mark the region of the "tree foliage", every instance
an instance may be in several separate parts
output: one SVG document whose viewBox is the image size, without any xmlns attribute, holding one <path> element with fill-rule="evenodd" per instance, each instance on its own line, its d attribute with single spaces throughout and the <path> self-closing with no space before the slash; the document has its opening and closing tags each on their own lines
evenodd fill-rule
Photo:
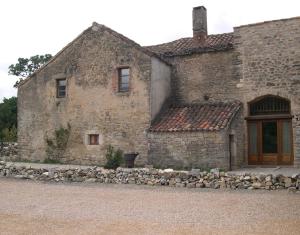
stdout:
<svg viewBox="0 0 300 235">
<path fill-rule="evenodd" d="M 32 56 L 29 58 L 18 58 L 18 63 L 10 65 L 8 69 L 9 69 L 8 74 L 11 75 L 17 76 L 19 77 L 19 81 L 15 84 L 15 88 L 21 80 L 29 76 L 43 65 L 49 61 L 52 57 L 52 55 L 50 54 L 46 54 L 44 55 L 38 55 Z"/>
<path fill-rule="evenodd" d="M 17 97 L 12 97 L 8 99 L 4 98 L 3 102 L 1 103 L 0 104 L 0 141 L 16 141 L 17 127 Z"/>
</svg>

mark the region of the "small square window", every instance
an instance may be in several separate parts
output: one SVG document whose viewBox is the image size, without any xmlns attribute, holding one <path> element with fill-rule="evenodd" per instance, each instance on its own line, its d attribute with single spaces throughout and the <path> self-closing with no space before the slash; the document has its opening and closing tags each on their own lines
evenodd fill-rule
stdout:
<svg viewBox="0 0 300 235">
<path fill-rule="evenodd" d="M 57 98 L 64 98 L 66 95 L 66 79 L 58 79 L 57 81 L 56 79 L 57 93 Z"/>
<path fill-rule="evenodd" d="M 99 145 L 99 134 L 90 134 L 89 137 L 89 145 Z"/>
<path fill-rule="evenodd" d="M 129 85 L 130 73 L 130 69 L 128 68 L 120 68 L 118 71 L 118 91 L 121 92 L 128 92 L 129 90 Z"/>
</svg>

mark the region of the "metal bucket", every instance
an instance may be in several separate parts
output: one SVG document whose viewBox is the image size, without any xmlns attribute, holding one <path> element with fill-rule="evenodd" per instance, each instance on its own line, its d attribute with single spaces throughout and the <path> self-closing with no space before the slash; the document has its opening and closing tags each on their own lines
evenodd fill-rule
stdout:
<svg viewBox="0 0 300 235">
<path fill-rule="evenodd" d="M 124 154 L 124 157 L 125 167 L 130 168 L 134 168 L 134 162 L 139 153 L 128 153 Z"/>
</svg>

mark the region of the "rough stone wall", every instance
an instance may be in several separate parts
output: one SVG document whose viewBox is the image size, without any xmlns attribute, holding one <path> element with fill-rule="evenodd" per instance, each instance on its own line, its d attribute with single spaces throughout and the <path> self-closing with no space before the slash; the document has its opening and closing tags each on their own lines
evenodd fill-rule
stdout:
<svg viewBox="0 0 300 235">
<path fill-rule="evenodd" d="M 237 92 L 236 85 L 239 80 L 234 79 L 233 72 L 233 50 L 228 50 L 226 51 L 197 54 L 186 56 L 178 56 L 168 60 L 173 65 L 172 76 L 172 89 L 174 101 L 184 103 L 195 103 L 205 101 L 204 96 L 208 96 L 210 101 L 225 101 L 237 99 Z"/>
<path fill-rule="evenodd" d="M 60 162 L 87 164 L 104 164 L 105 160 L 104 155 L 108 144 L 121 148 L 125 152 L 139 152 L 141 156 L 135 161 L 138 165 L 146 162 L 148 148 L 145 130 L 150 126 L 150 108 L 149 101 L 151 70 L 151 57 L 107 31 L 94 26 L 88 29 L 64 50 L 49 64 L 32 78 L 21 86 L 18 91 L 18 138 L 20 149 L 19 153 L 21 158 L 35 161 L 47 158 L 46 150 L 47 146 L 46 139 L 52 137 L 57 128 L 66 127 L 69 122 L 71 128 L 70 136 L 66 151 L 61 157 Z M 130 66 L 130 91 L 123 93 L 116 92 L 114 81 L 116 81 L 117 69 L 121 66 Z M 65 98 L 56 98 L 56 82 L 57 78 L 67 78 L 67 94 Z M 100 145 L 87 145 L 87 134 L 100 134 Z"/>
<path fill-rule="evenodd" d="M 244 165 L 247 161 L 246 159 L 247 155 L 244 154 L 244 150 L 245 140 L 246 139 L 244 131 L 244 123 L 245 121 L 243 117 L 243 106 L 235 116 L 232 121 L 228 129 L 228 137 L 225 139 L 229 142 L 227 142 L 227 146 L 230 146 L 231 156 L 231 169 L 235 169 L 239 168 Z M 230 143 L 230 139 L 229 135 L 232 135 L 232 140 Z"/>
<path fill-rule="evenodd" d="M 149 156 L 149 163 L 159 168 L 189 169 L 194 168 L 203 168 L 201 169 L 220 167 L 218 168 L 229 169 L 228 139 L 228 134 L 226 131 L 214 132 L 206 131 L 208 132 L 151 132 L 148 134 L 150 147 Z"/>
<path fill-rule="evenodd" d="M 9 161 L 14 161 L 18 160 L 18 144 L 15 142 L 2 142 L 4 143 L 0 143 L 0 160 Z"/>
<path fill-rule="evenodd" d="M 269 94 L 276 95 L 289 99 L 291 102 L 291 110 L 294 117 L 292 121 L 294 142 L 294 166 L 300 166 L 300 17 L 290 19 L 274 21 L 238 27 L 234 29 L 234 45 L 235 49 L 234 58 L 234 72 L 235 80 L 240 80 L 238 86 L 241 95 L 240 99 L 244 104 L 244 116 L 248 116 L 248 102 L 258 97 Z M 244 129 L 246 134 L 247 130 L 245 121 Z M 244 150 L 246 154 L 247 148 L 247 143 Z"/>
<path fill-rule="evenodd" d="M 68 167 L 63 166 L 55 167 L 43 166 L 42 168 L 37 166 L 16 166 L 13 164 L 0 161 L 0 177 L 13 177 L 19 179 L 24 179 L 57 182 L 76 182 L 99 183 L 126 184 L 131 184 L 155 186 L 185 187 L 190 188 L 210 188 L 217 189 L 221 188 L 234 189 L 262 189 L 271 190 L 286 189 L 290 192 L 300 192 L 300 174 L 288 175 L 261 174 L 249 173 L 237 174 L 224 172 L 217 169 L 211 169 L 210 172 L 193 169 L 190 171 L 174 171 L 171 169 L 162 170 L 151 168 L 118 168 L 115 170 L 109 170 L 98 167 L 90 167 L 80 168 L 72 166 Z"/>
</svg>

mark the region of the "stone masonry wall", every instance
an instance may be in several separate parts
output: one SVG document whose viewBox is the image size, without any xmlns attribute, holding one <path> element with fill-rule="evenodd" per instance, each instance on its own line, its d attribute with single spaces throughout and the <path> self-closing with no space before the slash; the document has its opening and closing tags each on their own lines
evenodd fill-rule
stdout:
<svg viewBox="0 0 300 235">
<path fill-rule="evenodd" d="M 213 169 L 209 172 L 205 171 L 201 172 L 198 168 L 190 171 L 174 171 L 171 169 L 162 170 L 151 168 L 118 168 L 115 170 L 109 170 L 99 167 L 88 167 L 84 168 L 66 167 L 62 168 L 44 167 L 43 168 L 27 166 L 16 166 L 13 164 L 0 161 L 0 177 L 5 177 L 53 182 L 76 182 L 99 183 L 126 184 L 131 184 L 155 186 L 185 187 L 190 188 L 210 188 L 217 189 L 221 188 L 234 189 L 260 189 L 273 190 L 286 189 L 291 192 L 300 192 L 300 173 L 290 176 L 267 174 L 256 174 L 244 173 L 240 175 L 236 174 L 219 171 L 218 169 Z"/>
<path fill-rule="evenodd" d="M 228 135 L 225 140 L 227 140 L 227 146 L 230 146 L 231 150 L 231 168 L 234 169 L 240 168 L 241 166 L 245 165 L 246 161 L 246 156 L 244 153 L 245 138 L 244 128 L 244 124 L 245 120 L 243 118 L 243 107 L 241 107 L 241 108 L 235 116 L 232 121 L 227 131 Z M 232 141 L 233 142 L 229 143 L 230 140 L 229 135 L 232 135 Z"/>
<path fill-rule="evenodd" d="M 175 102 L 190 103 L 196 103 L 205 101 L 204 96 L 208 97 L 210 101 L 221 101 L 236 100 L 238 91 L 236 85 L 238 82 L 233 75 L 233 50 L 228 50 L 228 51 L 197 54 L 186 56 L 181 56 L 169 59 L 170 63 L 173 65 L 172 76 L 172 84 L 173 98 Z"/>
<path fill-rule="evenodd" d="M 241 95 L 240 98 L 244 105 L 244 116 L 248 116 L 248 103 L 258 97 L 265 95 L 277 95 L 291 100 L 291 109 L 293 117 L 292 123 L 293 127 L 294 161 L 294 166 L 300 166 L 300 17 L 295 18 L 279 20 L 256 24 L 243 26 L 234 28 L 234 72 L 235 80 L 239 80 L 238 88 Z M 246 121 L 243 128 L 247 134 Z M 244 151 L 247 152 L 247 142 Z"/>
<path fill-rule="evenodd" d="M 70 136 L 66 150 L 61 156 L 59 160 L 64 163 L 87 164 L 104 164 L 106 148 L 109 144 L 119 148 L 125 152 L 140 152 L 139 158 L 135 162 L 143 165 L 147 160 L 147 141 L 145 131 L 150 126 L 150 109 L 149 100 L 151 69 L 151 57 L 100 27 L 94 26 L 87 30 L 72 43 L 68 46 L 51 62 L 28 81 L 19 87 L 18 94 L 18 138 L 20 149 L 19 153 L 20 158 L 33 161 L 38 160 L 42 161 L 48 157 L 46 153 L 47 146 L 46 139 L 53 137 L 55 131 L 61 127 L 66 128 L 69 123 L 71 127 Z M 117 69 L 121 66 L 130 66 L 130 92 L 118 93 L 115 88 Z M 67 94 L 65 98 L 56 98 L 56 81 L 60 78 L 67 78 Z M 99 134 L 99 145 L 87 145 L 87 134 Z"/>
<path fill-rule="evenodd" d="M 245 161 L 245 157 L 243 152 L 244 146 L 244 135 L 243 128 L 242 109 L 235 116 L 227 129 L 220 131 L 185 132 L 152 132 L 148 133 L 149 141 L 149 163 L 159 168 L 165 168 L 186 169 L 199 168 L 204 169 L 217 167 L 228 170 L 230 168 L 235 169 L 241 167 Z M 230 141 L 229 135 L 232 135 L 232 143 L 228 142 Z M 231 152 L 231 164 L 230 161 L 230 150 Z"/>
<path fill-rule="evenodd" d="M 151 132 L 148 134 L 149 140 L 149 163 L 154 165 L 155 167 L 164 168 L 184 169 L 199 168 L 203 169 L 208 168 L 213 168 L 217 167 L 225 169 L 229 168 L 227 131 L 215 132 L 206 131 L 208 132 Z"/>
<path fill-rule="evenodd" d="M 14 161 L 18 160 L 18 144 L 15 142 L 2 142 L 4 143 L 0 143 L 0 160 L 10 161 Z"/>
</svg>

